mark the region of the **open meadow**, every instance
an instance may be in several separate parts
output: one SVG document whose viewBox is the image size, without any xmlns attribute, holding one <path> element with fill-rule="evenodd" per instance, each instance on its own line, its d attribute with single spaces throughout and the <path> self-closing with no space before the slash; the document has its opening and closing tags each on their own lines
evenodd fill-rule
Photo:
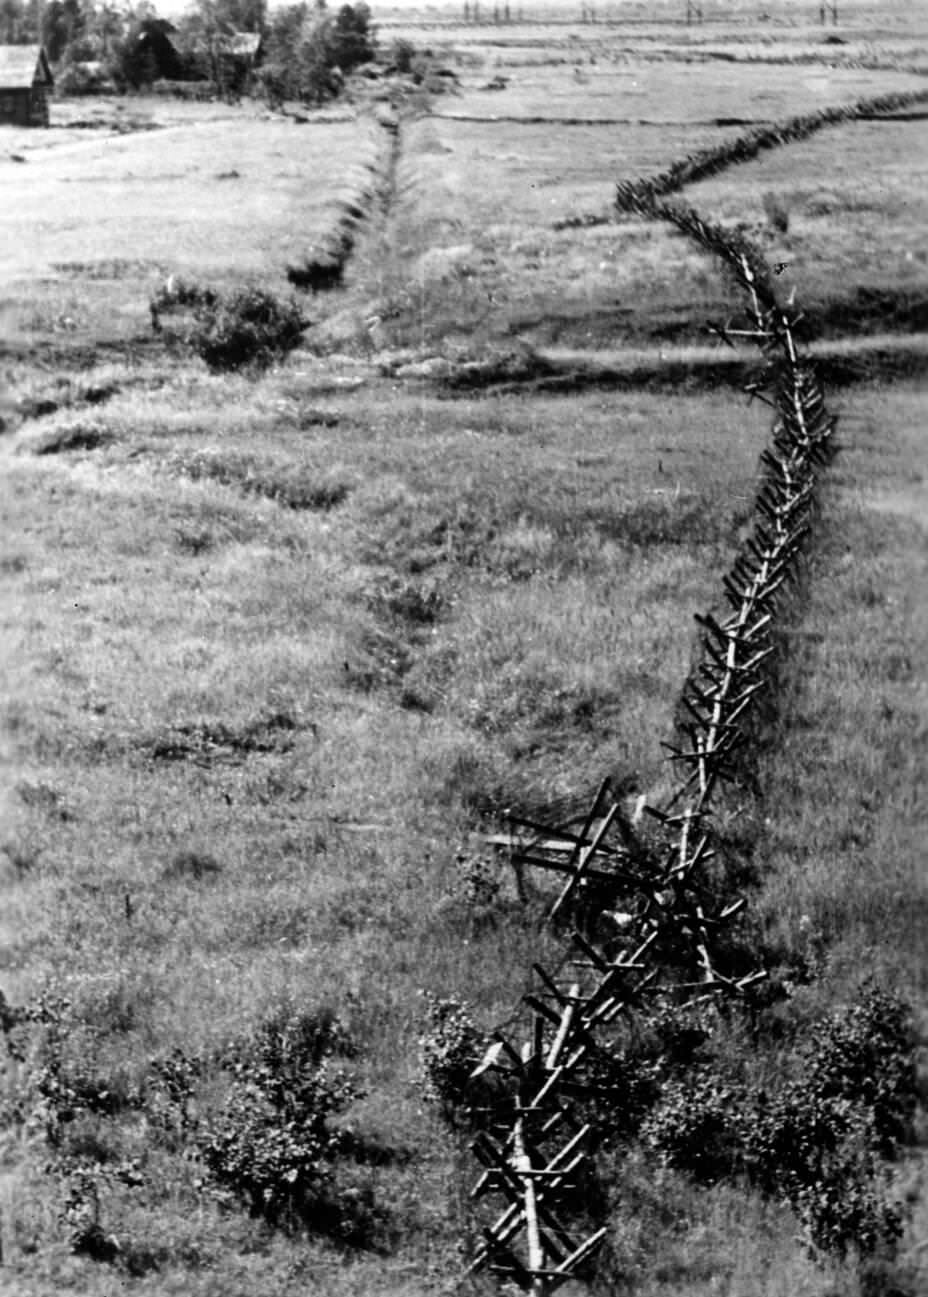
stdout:
<svg viewBox="0 0 928 1297">
<path fill-rule="evenodd" d="M 697 648 L 693 615 L 720 608 L 723 577 L 750 537 L 772 410 L 743 391 L 764 365 L 734 330 L 748 322 L 744 293 L 719 260 L 668 222 L 613 210 L 616 187 L 795 115 L 928 89 L 928 20 L 900 3 L 842 5 L 842 25 L 822 31 L 815 5 L 775 4 L 762 24 L 742 6 L 690 30 L 675 6 L 635 7 L 592 25 L 552 11 L 518 24 L 467 23 L 438 9 L 387 12 L 379 34 L 431 50 L 425 86 L 393 74 L 355 86 L 323 111 L 188 103 L 153 97 L 53 102 L 49 131 L 0 128 L 0 808 L 0 1021 L 8 1047 L 0 1082 L 0 1293 L 85 1297 L 406 1297 L 503 1292 L 486 1272 L 463 1278 L 478 1242 L 469 1133 L 435 1098 L 438 999 L 466 1008 L 460 1051 L 519 1020 L 534 961 L 561 971 L 565 934 L 543 920 L 558 885 L 540 871 L 520 882 L 493 844 L 510 812 L 547 825 L 579 819 L 607 776 L 624 824 L 675 786 L 667 752 Z M 928 781 L 928 445 L 923 430 L 928 291 L 928 156 L 922 108 L 913 104 L 825 127 L 689 183 L 670 198 L 752 241 L 805 316 L 796 333 L 820 361 L 840 454 L 824 471 L 796 596 L 776 633 L 778 668 L 749 776 L 720 803 L 720 850 L 748 903 L 744 930 L 775 991 L 719 1024 L 716 1052 L 696 1069 L 724 1068 L 731 1094 L 793 1086 L 826 1015 L 858 1001 L 867 974 L 908 1004 L 919 1073 L 898 1072 L 907 1117 L 873 1172 L 899 1229 L 865 1247 L 880 1204 L 867 1179 L 841 1247 L 811 1246 L 797 1195 L 765 1189 L 747 1162 L 703 1179 L 660 1142 L 657 1122 L 602 1132 L 584 1206 L 606 1231 L 599 1258 L 558 1292 L 664 1297 L 917 1297 L 928 1290 L 928 1173 L 924 1137 L 928 890 L 923 841 Z M 254 287 L 297 299 L 305 324 L 299 345 L 264 368 L 218 373 L 195 354 L 171 315 L 158 330 L 149 303 L 169 279 L 219 294 Z M 300 1146 L 310 1149 L 309 1213 L 270 1209 Z M 310 294 L 296 273 L 318 255 L 341 257 L 338 282 Z M 271 1127 L 271 1093 L 326 1118 Z M 694 1142 L 721 1140 L 719 1113 Z"/>
</svg>

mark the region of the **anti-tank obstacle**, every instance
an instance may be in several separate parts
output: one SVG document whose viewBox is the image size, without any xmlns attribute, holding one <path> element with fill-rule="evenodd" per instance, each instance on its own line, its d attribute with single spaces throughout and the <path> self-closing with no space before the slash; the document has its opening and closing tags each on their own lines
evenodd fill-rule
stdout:
<svg viewBox="0 0 928 1297">
<path fill-rule="evenodd" d="M 538 987 L 523 998 L 532 1015 L 531 1038 L 520 1047 L 499 1034 L 474 1076 L 494 1078 L 496 1090 L 473 1150 L 483 1169 L 473 1193 L 474 1199 L 502 1198 L 503 1211 L 487 1226 L 470 1270 L 485 1268 L 538 1297 L 551 1293 L 590 1260 L 605 1238 L 604 1227 L 581 1235 L 575 1222 L 584 1217 L 579 1192 L 589 1160 L 590 1129 L 572 1115 L 578 1099 L 601 1097 L 603 1066 L 621 1050 L 624 1024 L 657 991 L 686 1003 L 720 995 L 739 997 L 765 975 L 763 968 L 737 976 L 719 956 L 719 936 L 744 909 L 744 897 L 714 900 L 703 879 L 715 853 L 711 815 L 718 788 L 743 781 L 752 725 L 777 657 L 776 626 L 794 589 L 813 521 L 818 479 L 830 456 L 834 422 L 827 413 L 814 369 L 800 356 L 794 335 L 796 319 L 780 308 L 767 267 L 745 240 L 702 220 L 695 211 L 661 205 L 658 186 L 641 182 L 618 186 L 617 206 L 652 219 L 668 220 L 727 263 L 748 295 L 752 320 L 750 334 L 767 361 L 775 420 L 755 503 L 754 527 L 722 583 L 726 612 L 700 615 L 700 656 L 682 691 L 679 734 L 668 755 L 680 779 L 662 806 L 642 808 L 658 826 L 657 845 L 628 820 L 604 781 L 581 824 L 550 826 L 513 816 L 505 842 L 520 879 L 526 868 L 554 873 L 563 881 L 546 919 L 549 924 L 580 923 L 570 936 L 570 987 L 539 965 L 533 966 Z M 603 924 L 612 919 L 612 932 L 604 938 Z"/>
</svg>

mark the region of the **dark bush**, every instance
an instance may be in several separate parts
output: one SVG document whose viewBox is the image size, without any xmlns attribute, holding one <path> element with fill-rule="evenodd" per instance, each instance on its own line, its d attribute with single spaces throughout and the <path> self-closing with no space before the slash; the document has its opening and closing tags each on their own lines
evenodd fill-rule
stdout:
<svg viewBox="0 0 928 1297">
<path fill-rule="evenodd" d="M 179 333 L 181 340 L 190 347 L 215 371 L 228 371 L 248 367 L 265 368 L 297 346 L 308 323 L 296 301 L 281 298 L 256 287 L 244 287 L 225 296 L 191 281 L 172 276 L 151 298 L 149 305 L 153 330 L 162 332 L 164 315 L 181 313 L 187 322 Z"/>
<path fill-rule="evenodd" d="M 641 1131 L 645 1142 L 662 1155 L 669 1164 L 689 1171 L 701 1180 L 711 1183 L 732 1173 L 740 1161 L 738 1117 L 744 1103 L 743 1094 L 710 1073 L 698 1072 L 684 1080 L 672 1080 L 663 1087 L 660 1102 L 645 1120 Z"/>
<path fill-rule="evenodd" d="M 833 1014 L 816 1033 L 815 1040 L 804 1049 L 804 1092 L 817 1102 L 850 1102 L 864 1110 L 874 1149 L 888 1157 L 910 1131 L 916 1096 L 915 1041 L 910 1010 L 902 999 L 869 983 L 851 1007 Z"/>
<path fill-rule="evenodd" d="M 237 291 L 213 304 L 205 304 L 196 311 L 196 323 L 189 340 L 192 347 L 213 371 L 225 371 L 243 368 L 247 366 L 266 367 L 298 346 L 307 322 L 296 302 L 282 300 L 257 288 L 246 288 Z"/>
<path fill-rule="evenodd" d="M 769 191 L 764 193 L 762 200 L 765 216 L 772 229 L 779 233 L 784 234 L 788 233 L 790 216 L 789 211 L 782 197 Z"/>
<path fill-rule="evenodd" d="M 165 282 L 150 298 L 149 305 L 152 327 L 155 332 L 162 332 L 162 315 L 187 310 L 204 310 L 215 307 L 218 302 L 218 296 L 214 291 L 196 283 L 171 274 Z"/>
<path fill-rule="evenodd" d="M 707 1064 L 681 1076 L 664 1053 L 660 1066 L 666 1071 L 659 1100 L 642 1122 L 641 1137 L 670 1164 L 710 1183 L 731 1173 L 746 1174 L 763 1192 L 791 1203 L 815 1248 L 842 1256 L 852 1248 L 867 1256 L 897 1237 L 901 1230 L 899 1209 L 887 1197 L 878 1159 L 892 1155 L 911 1128 L 916 1092 L 913 1037 L 908 1009 L 898 997 L 868 985 L 851 1005 L 814 1026 L 814 1038 L 800 1046 L 795 1062 L 795 1076 L 772 1096 L 754 1095 Z"/>
</svg>

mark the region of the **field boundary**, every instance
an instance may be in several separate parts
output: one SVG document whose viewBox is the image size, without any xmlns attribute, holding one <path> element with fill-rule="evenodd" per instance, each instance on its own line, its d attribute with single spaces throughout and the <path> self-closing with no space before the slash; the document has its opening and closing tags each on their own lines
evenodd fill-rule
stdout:
<svg viewBox="0 0 928 1297">
<path fill-rule="evenodd" d="M 288 281 L 297 288 L 315 293 L 340 286 L 361 232 L 375 210 L 382 195 L 392 189 L 399 141 L 400 121 L 396 112 L 380 110 L 370 114 L 368 126 L 372 158 L 364 163 L 359 181 L 339 203 L 339 213 L 333 227 L 319 243 L 308 250 L 301 263 L 290 263 L 285 270 Z"/>
</svg>

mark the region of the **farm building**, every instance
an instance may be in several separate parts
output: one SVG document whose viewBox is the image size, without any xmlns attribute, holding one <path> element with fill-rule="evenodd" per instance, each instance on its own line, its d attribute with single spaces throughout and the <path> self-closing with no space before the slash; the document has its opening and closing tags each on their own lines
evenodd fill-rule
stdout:
<svg viewBox="0 0 928 1297">
<path fill-rule="evenodd" d="M 0 124 L 11 124 L 23 126 L 49 126 L 49 97 L 54 81 L 44 49 L 39 45 L 14 46 L 4 45 L 0 47 Z"/>
<path fill-rule="evenodd" d="M 185 78 L 185 68 L 182 58 L 173 42 L 172 37 L 176 29 L 169 21 L 149 16 L 139 26 L 132 48 L 133 84 L 148 85 L 157 80 L 180 80 Z"/>
</svg>

